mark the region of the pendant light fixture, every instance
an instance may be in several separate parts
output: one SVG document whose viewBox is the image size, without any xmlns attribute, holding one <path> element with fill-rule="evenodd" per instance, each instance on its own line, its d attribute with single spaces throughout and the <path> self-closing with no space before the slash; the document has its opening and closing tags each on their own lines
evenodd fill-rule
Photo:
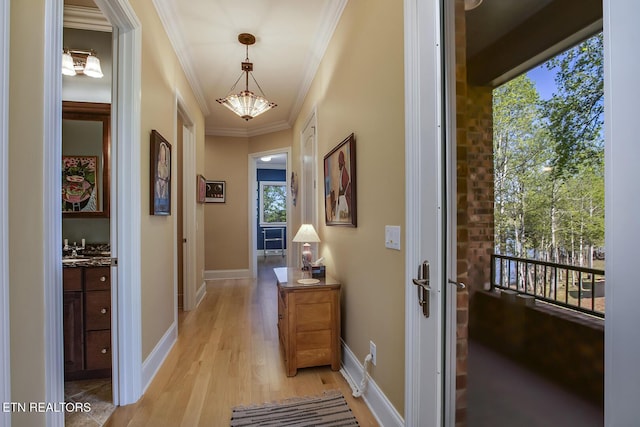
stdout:
<svg viewBox="0 0 640 427">
<path fill-rule="evenodd" d="M 253 75 L 253 63 L 249 62 L 248 53 L 248 46 L 255 44 L 256 39 L 252 34 L 244 33 L 238 34 L 238 41 L 242 44 L 246 46 L 246 59 L 241 64 L 242 73 L 230 90 L 228 96 L 215 100 L 219 103 L 228 108 L 236 114 L 247 121 L 277 106 L 275 103 L 268 101 L 258 83 Z M 249 90 L 248 86 L 250 73 L 262 96 L 255 94 Z M 245 76 L 245 90 L 238 93 L 234 93 L 235 87 L 243 76 Z"/>
</svg>

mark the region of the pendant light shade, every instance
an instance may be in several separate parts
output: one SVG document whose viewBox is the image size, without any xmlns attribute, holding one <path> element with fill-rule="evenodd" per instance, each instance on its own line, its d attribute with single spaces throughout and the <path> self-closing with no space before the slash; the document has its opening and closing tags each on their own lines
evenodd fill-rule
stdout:
<svg viewBox="0 0 640 427">
<path fill-rule="evenodd" d="M 277 106 L 276 103 L 268 101 L 252 73 L 253 69 L 253 63 L 249 62 L 248 53 L 248 46 L 255 43 L 255 37 L 247 33 L 243 33 L 238 36 L 239 43 L 246 45 L 246 59 L 241 64 L 242 73 L 233 86 L 226 97 L 215 100 L 232 111 L 243 119 L 247 121 Z M 250 73 L 262 96 L 257 95 L 248 89 Z M 244 75 L 245 79 L 245 90 L 238 93 L 233 93 L 237 84 Z"/>
</svg>

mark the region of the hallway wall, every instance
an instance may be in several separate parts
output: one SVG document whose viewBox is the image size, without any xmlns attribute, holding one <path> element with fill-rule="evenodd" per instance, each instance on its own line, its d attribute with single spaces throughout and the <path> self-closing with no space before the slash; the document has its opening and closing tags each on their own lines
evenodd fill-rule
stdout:
<svg viewBox="0 0 640 427">
<path fill-rule="evenodd" d="M 342 282 L 342 338 L 362 363 L 369 350 L 369 340 L 374 341 L 377 347 L 377 365 L 371 368 L 372 377 L 400 414 L 404 414 L 404 312 L 404 274 L 405 252 L 384 248 L 384 225 L 400 225 L 404 234 L 405 217 L 403 19 L 403 2 L 398 0 L 350 0 L 347 5 L 319 68 L 294 128 L 293 170 L 301 177 L 299 136 L 313 109 L 317 108 L 318 175 L 317 179 L 318 227 L 320 255 L 324 256 L 328 274 Z M 357 227 L 326 226 L 323 172 L 323 157 L 353 131 L 356 141 L 357 197 Z M 299 204 L 293 211 L 292 230 L 300 226 L 301 208 Z"/>
<path fill-rule="evenodd" d="M 204 175 L 207 180 L 226 180 L 226 203 L 210 203 L 204 205 L 205 219 L 204 231 L 205 241 L 205 272 L 237 270 L 240 275 L 248 275 L 251 261 L 248 245 L 249 237 L 249 204 L 248 191 L 249 181 L 248 158 L 250 154 L 272 150 L 289 148 L 292 143 L 292 129 L 257 136 L 243 138 L 237 137 L 206 136 L 205 157 L 206 166 Z"/>
</svg>

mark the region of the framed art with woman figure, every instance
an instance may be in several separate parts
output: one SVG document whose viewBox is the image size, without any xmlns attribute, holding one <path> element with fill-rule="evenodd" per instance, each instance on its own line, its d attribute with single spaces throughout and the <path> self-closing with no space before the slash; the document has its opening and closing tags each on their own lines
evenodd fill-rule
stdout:
<svg viewBox="0 0 640 427">
<path fill-rule="evenodd" d="M 326 225 L 337 225 L 357 227 L 356 180 L 355 138 L 352 133 L 324 157 L 325 203 L 325 215 Z"/>
<path fill-rule="evenodd" d="M 155 130 L 151 131 L 151 150 L 150 157 L 151 161 L 150 168 L 150 215 L 171 215 L 171 144 Z"/>
</svg>

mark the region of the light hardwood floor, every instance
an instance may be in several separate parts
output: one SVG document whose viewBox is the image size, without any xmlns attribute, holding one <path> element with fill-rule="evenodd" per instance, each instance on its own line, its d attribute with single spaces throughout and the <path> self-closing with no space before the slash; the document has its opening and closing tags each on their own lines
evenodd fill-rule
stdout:
<svg viewBox="0 0 640 427">
<path fill-rule="evenodd" d="M 375 419 L 363 401 L 352 397 L 350 387 L 339 372 L 334 372 L 328 367 L 300 369 L 295 377 L 287 377 L 278 341 L 276 279 L 271 269 L 274 257 L 268 257 L 266 265 L 262 261 L 258 280 L 241 279 L 207 282 L 207 295 L 196 310 L 180 314 L 178 341 L 144 395 L 136 404 L 117 408 L 105 426 L 117 427 L 124 426 L 229 426 L 232 406 L 276 401 L 296 396 L 318 395 L 327 390 L 340 389 L 361 426 L 377 426 Z"/>
</svg>

